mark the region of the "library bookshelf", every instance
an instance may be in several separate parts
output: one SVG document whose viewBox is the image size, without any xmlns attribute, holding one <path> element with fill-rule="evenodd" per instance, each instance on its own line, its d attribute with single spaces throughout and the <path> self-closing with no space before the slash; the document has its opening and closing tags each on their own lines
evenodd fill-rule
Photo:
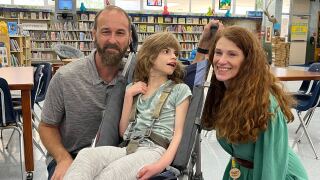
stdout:
<svg viewBox="0 0 320 180">
<path fill-rule="evenodd" d="M 34 53 L 33 43 L 34 45 L 33 39 L 30 35 L 34 29 L 40 30 L 38 29 L 46 30 L 46 25 L 50 24 L 51 16 L 51 11 L 47 10 L 33 9 L 33 10 L 22 8 L 12 8 L 0 7 L 0 21 L 5 21 L 8 25 L 12 24 L 16 24 L 17 28 L 16 32 L 11 32 L 9 27 L 10 43 L 10 50 L 11 48 L 10 57 L 10 66 L 30 66 L 34 55 L 38 53 Z"/>
<path fill-rule="evenodd" d="M 73 21 L 54 21 L 54 12 L 50 9 L 42 10 L 26 10 L 16 9 L 3 15 L 0 14 L 0 21 L 2 19 L 6 21 L 18 21 L 21 25 L 25 34 L 30 36 L 31 46 L 31 62 L 40 61 L 61 62 L 57 57 L 52 48 L 56 44 L 61 43 L 73 46 L 88 55 L 95 46 L 93 40 L 91 31 L 93 27 L 96 11 L 77 12 L 77 19 Z M 180 43 L 182 48 L 180 55 L 183 58 L 188 58 L 192 50 L 196 48 L 204 27 L 211 19 L 218 19 L 223 22 L 225 26 L 234 25 L 245 27 L 258 34 L 261 30 L 262 17 L 232 17 L 210 16 L 204 16 L 195 14 L 187 15 L 175 15 L 163 16 L 159 14 L 151 14 L 129 13 L 133 24 L 135 25 L 138 35 L 139 45 L 141 45 L 146 37 L 154 33 L 165 31 L 171 32 L 176 36 Z"/>
<path fill-rule="evenodd" d="M 10 65 L 13 66 L 31 66 L 31 46 L 30 37 L 26 36 L 21 36 L 15 35 L 17 36 L 10 36 Z"/>
<path fill-rule="evenodd" d="M 200 37 L 205 25 L 212 19 L 217 19 L 223 22 L 223 24 L 227 26 L 232 25 L 239 25 L 247 28 L 256 33 L 260 33 L 261 29 L 262 17 L 226 17 L 212 16 L 190 15 L 174 15 L 166 16 L 150 14 L 130 14 L 132 21 L 137 29 L 138 35 L 139 43 L 142 43 L 147 36 L 154 33 L 166 31 L 173 33 L 177 38 L 180 43 L 182 50 L 179 56 L 185 59 L 189 58 L 190 54 L 192 50 L 197 48 Z"/>
</svg>

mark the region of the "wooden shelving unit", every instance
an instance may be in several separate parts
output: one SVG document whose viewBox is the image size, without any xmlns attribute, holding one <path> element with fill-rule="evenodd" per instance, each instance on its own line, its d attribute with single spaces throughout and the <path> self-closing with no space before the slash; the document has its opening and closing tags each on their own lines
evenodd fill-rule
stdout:
<svg viewBox="0 0 320 180">
<path fill-rule="evenodd" d="M 245 17 L 241 18 L 235 17 L 214 17 L 210 16 L 188 15 L 174 15 L 166 16 L 151 14 L 130 14 L 132 21 L 135 26 L 138 33 L 139 44 L 143 42 L 146 37 L 154 33 L 165 31 L 171 32 L 176 36 L 180 43 L 182 50 L 179 56 L 184 59 L 188 59 L 192 50 L 197 48 L 200 37 L 205 25 L 212 19 L 218 19 L 223 22 L 225 26 L 238 24 L 239 25 L 245 26 L 254 32 L 260 33 L 261 29 L 262 18 L 250 17 Z"/>
<path fill-rule="evenodd" d="M 30 66 L 31 64 L 31 46 L 30 37 L 22 36 L 10 36 L 10 65 L 13 66 Z"/>
<path fill-rule="evenodd" d="M 2 17 L 0 17 L 6 21 L 18 21 L 19 24 L 25 25 L 24 31 L 30 36 L 31 46 L 31 57 L 32 61 L 48 61 L 53 62 L 57 60 L 57 57 L 52 48 L 55 44 L 62 43 L 72 46 L 82 51 L 87 56 L 93 48 L 95 48 L 91 31 L 93 27 L 96 13 L 95 11 L 88 11 L 84 13 L 80 12 L 77 13 L 77 19 L 74 21 L 54 21 L 54 13 L 50 10 L 22 10 L 16 9 L 7 13 Z M 164 16 L 157 14 L 147 14 L 129 13 L 138 33 L 139 43 L 141 45 L 146 37 L 154 33 L 162 31 L 169 31 L 176 35 L 182 47 L 180 57 L 184 58 L 188 58 L 191 51 L 196 48 L 204 27 L 211 19 L 218 19 L 224 23 L 224 25 L 233 25 L 235 24 L 246 27 L 252 31 L 257 33 L 261 32 L 262 17 L 225 17 L 190 15 L 176 15 Z M 36 27 L 32 28 L 32 23 Z"/>
<path fill-rule="evenodd" d="M 1 53 L 0 51 L 0 63 L 4 66 L 10 66 L 10 42 L 9 35 L 5 34 L 1 34 L 0 32 L 0 42 L 4 44 L 4 47 L 0 47 Z M 6 48 L 6 52 L 1 52 L 3 51 L 5 51 Z"/>
</svg>

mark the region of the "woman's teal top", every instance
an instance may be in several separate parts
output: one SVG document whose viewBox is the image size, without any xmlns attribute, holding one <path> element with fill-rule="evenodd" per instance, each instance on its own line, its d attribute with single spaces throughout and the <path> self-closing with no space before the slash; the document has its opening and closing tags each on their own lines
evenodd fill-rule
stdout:
<svg viewBox="0 0 320 180">
<path fill-rule="evenodd" d="M 236 166 L 240 169 L 241 173 L 239 180 L 304 180 L 308 179 L 307 174 L 301 162 L 297 156 L 288 145 L 288 136 L 286 119 L 275 97 L 270 96 L 270 109 L 274 114 L 269 122 L 268 127 L 265 132 L 261 132 L 256 142 L 251 142 L 244 144 L 230 144 L 223 138 L 218 139 L 219 142 L 223 149 L 235 157 L 253 162 L 254 168 L 250 169 L 240 166 L 237 162 Z M 229 174 L 231 167 L 231 159 L 226 168 L 224 175 L 223 180 L 227 180 L 232 179 Z"/>
</svg>

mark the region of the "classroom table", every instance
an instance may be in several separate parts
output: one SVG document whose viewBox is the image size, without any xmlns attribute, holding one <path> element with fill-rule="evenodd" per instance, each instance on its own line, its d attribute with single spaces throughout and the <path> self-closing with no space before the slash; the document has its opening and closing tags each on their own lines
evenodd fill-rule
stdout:
<svg viewBox="0 0 320 180">
<path fill-rule="evenodd" d="M 25 169 L 27 173 L 27 177 L 32 176 L 32 172 L 34 171 L 33 145 L 32 142 L 32 129 L 31 106 L 31 90 L 33 86 L 34 80 L 33 73 L 33 67 L 2 67 L 0 70 L 0 77 L 4 78 L 8 83 L 10 90 L 20 90 L 21 92 L 22 109 L 23 123 L 23 135 L 24 149 L 25 165 Z"/>
<path fill-rule="evenodd" d="M 279 80 L 284 81 L 291 81 L 310 80 L 320 80 L 320 72 L 311 72 L 306 70 L 290 68 L 291 67 L 271 67 L 271 71 Z"/>
</svg>

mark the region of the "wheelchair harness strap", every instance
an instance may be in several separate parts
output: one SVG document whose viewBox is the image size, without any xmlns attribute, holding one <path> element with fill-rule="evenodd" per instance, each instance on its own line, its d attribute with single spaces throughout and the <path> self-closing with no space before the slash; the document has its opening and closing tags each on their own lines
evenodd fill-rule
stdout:
<svg viewBox="0 0 320 180">
<path fill-rule="evenodd" d="M 163 107 L 171 92 L 174 86 L 173 82 L 169 83 L 162 92 L 159 100 L 155 107 L 154 111 L 152 115 L 152 121 L 149 127 L 143 132 L 138 133 L 134 131 L 134 125 L 136 124 L 136 120 L 137 106 L 136 108 L 137 100 L 137 95 L 134 99 L 130 116 L 129 121 L 129 126 L 127 130 L 129 131 L 126 135 L 125 139 L 124 140 L 128 142 L 127 149 L 127 154 L 130 154 L 136 151 L 140 142 L 145 138 L 148 138 L 156 144 L 163 147 L 163 148 L 167 149 L 170 143 L 168 139 L 163 138 L 163 137 L 152 132 L 152 129 L 156 121 L 159 120 L 160 115 Z"/>
</svg>

